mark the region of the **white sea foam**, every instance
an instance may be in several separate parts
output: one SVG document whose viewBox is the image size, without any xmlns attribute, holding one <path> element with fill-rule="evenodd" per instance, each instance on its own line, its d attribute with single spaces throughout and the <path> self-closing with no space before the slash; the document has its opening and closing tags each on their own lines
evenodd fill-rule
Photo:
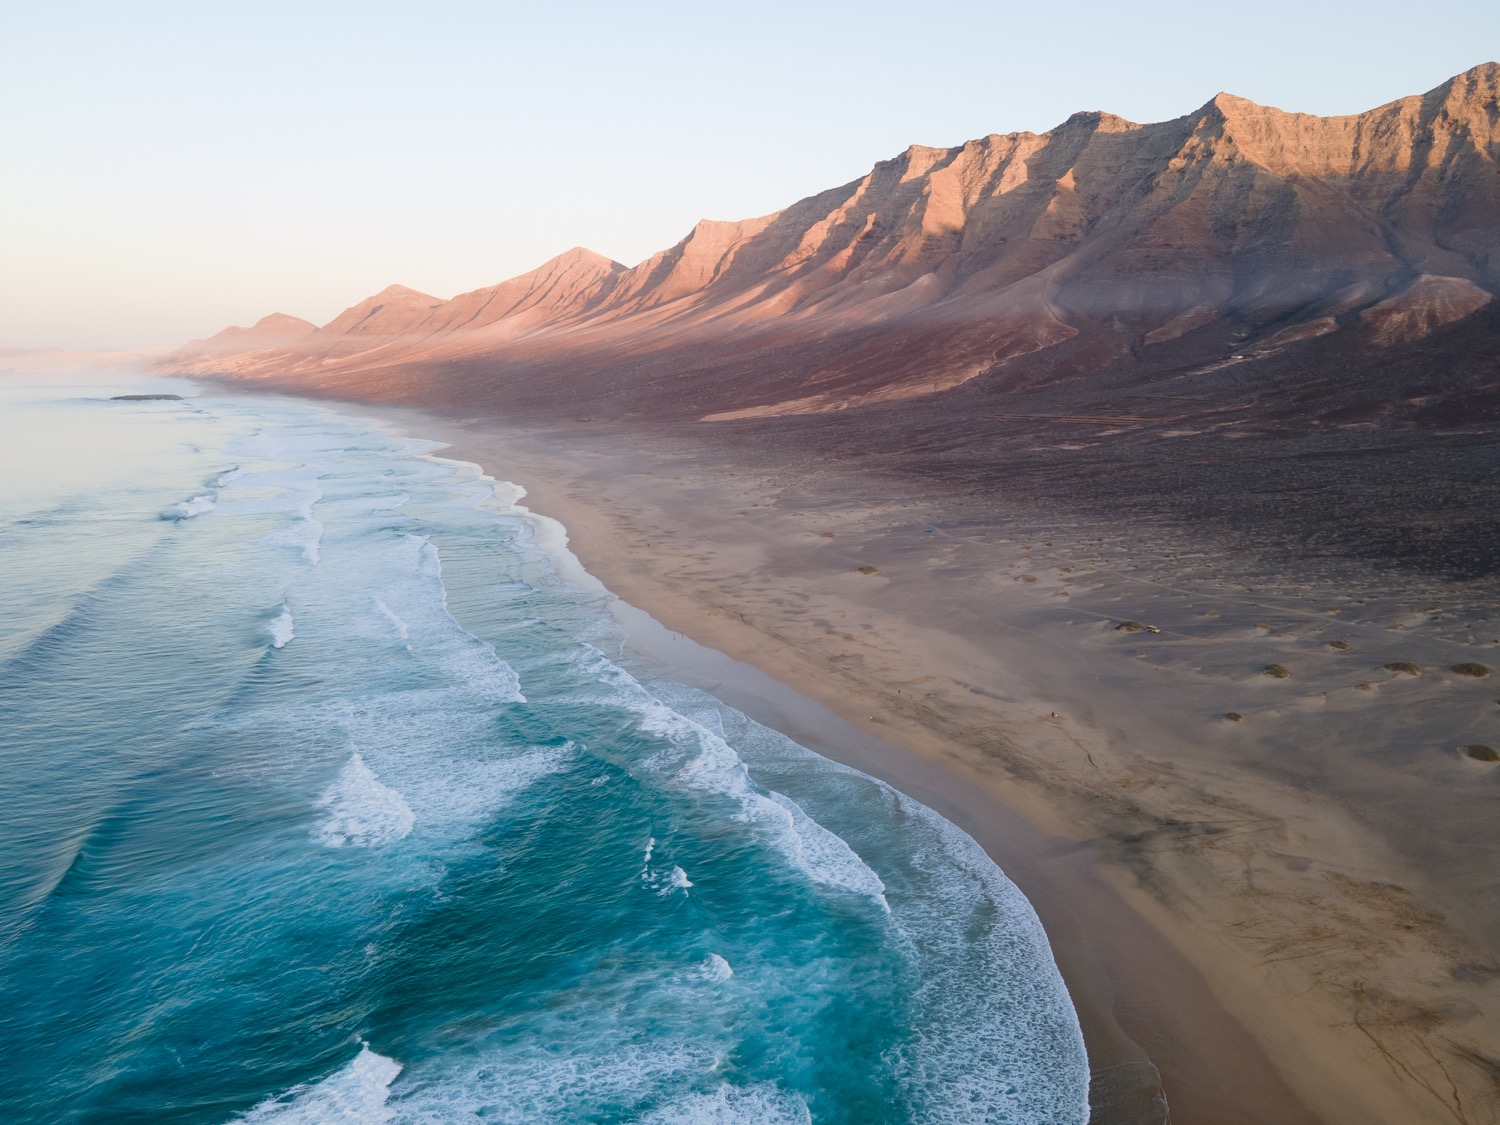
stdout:
<svg viewBox="0 0 1500 1125">
<path fill-rule="evenodd" d="M 798 804 L 780 793 L 772 792 L 768 796 L 788 814 L 795 844 L 791 844 L 794 862 L 818 882 L 828 886 L 839 887 L 872 898 L 889 914 L 890 908 L 885 896 L 885 885 L 876 873 L 862 861 L 845 840 L 813 820 Z"/>
<path fill-rule="evenodd" d="M 319 715 L 324 723 L 331 716 L 383 783 L 397 790 L 420 829 L 426 846 L 467 838 L 541 780 L 569 770 L 579 759 L 575 745 L 506 749 L 493 745 L 490 716 L 452 688 L 393 694 L 354 709 Z M 474 752 L 477 747 L 488 747 L 481 757 Z"/>
<path fill-rule="evenodd" d="M 1087 1121 L 1088 1066 L 1081 1033 L 1043 931 L 1031 904 L 970 836 L 925 805 L 876 782 L 905 820 L 916 882 L 895 918 L 923 983 L 910 999 L 917 1031 L 899 1066 L 904 1085 L 925 1108 L 912 1119 L 921 1123 L 952 1121 L 948 1106 L 961 1105 L 983 1111 L 983 1119 Z"/>
<path fill-rule="evenodd" d="M 494 478 L 486 478 L 490 486 L 490 500 L 493 507 L 506 514 L 514 514 L 518 511 L 517 506 L 526 494 L 525 488 L 515 483 Z"/>
<path fill-rule="evenodd" d="M 714 983 L 723 983 L 732 978 L 734 974 L 733 970 L 727 960 L 717 953 L 710 953 L 706 959 L 697 967 L 696 974 L 699 979 Z"/>
<path fill-rule="evenodd" d="M 465 801 L 462 794 L 453 794 L 451 780 L 449 784 L 449 808 L 475 814 L 490 815 L 545 778 L 564 772 L 577 761 L 577 748 L 570 743 L 560 747 L 538 748 L 515 756 L 487 761 L 473 768 L 471 783 L 483 790 Z"/>
<path fill-rule="evenodd" d="M 659 896 L 665 897 L 680 889 L 686 895 L 689 888 L 693 886 L 686 873 L 680 866 L 673 865 L 665 869 L 654 868 L 651 862 L 658 842 L 653 838 L 649 838 L 645 847 L 640 880 L 645 887 L 652 890 Z"/>
<path fill-rule="evenodd" d="M 416 582 L 409 580 L 383 588 L 373 602 L 378 613 L 396 629 L 403 642 L 433 658 L 445 676 L 466 689 L 469 694 L 488 704 L 525 702 L 518 675 L 490 644 L 468 633 L 448 611 L 446 590 L 442 581 L 442 562 L 435 546 L 424 536 L 409 536 L 405 538 L 396 561 L 415 570 Z"/>
<path fill-rule="evenodd" d="M 913 1041 L 893 1057 L 904 1087 L 913 1094 L 911 1120 L 917 1125 L 983 1120 L 1082 1122 L 1087 1119 L 1088 1069 L 1080 1032 L 1042 930 L 1029 903 L 973 839 L 939 814 L 866 775 L 819 757 L 789 739 L 680 686 L 652 684 L 670 705 L 706 727 L 701 712 L 710 707 L 724 718 L 724 729 L 759 777 L 823 778 L 799 794 L 799 808 L 838 808 L 839 825 L 868 813 L 876 825 L 899 826 L 900 856 L 886 859 L 901 895 L 887 903 L 894 927 L 921 983 L 911 998 Z M 842 849 L 836 846 L 832 858 L 803 857 L 808 866 L 824 866 L 824 878 L 837 879 Z M 770 798 L 785 806 L 794 803 L 772 791 Z M 861 864 L 848 874 L 862 884 Z"/>
<path fill-rule="evenodd" d="M 305 521 L 314 519 L 314 508 L 323 497 L 320 479 L 327 466 L 307 463 L 281 464 L 248 461 L 236 469 L 220 476 L 218 483 L 225 488 L 218 498 L 220 511 L 229 514 L 282 514 Z"/>
<path fill-rule="evenodd" d="M 653 698 L 646 695 L 638 725 L 641 730 L 664 739 L 691 755 L 673 773 L 673 781 L 679 785 L 730 797 L 740 802 L 742 819 L 764 826 L 788 860 L 815 883 L 864 895 L 888 912 L 882 881 L 838 835 L 822 827 L 790 799 L 775 793 L 767 795 L 757 792 L 740 757 L 724 738 Z"/>
<path fill-rule="evenodd" d="M 634 712 L 636 729 L 663 741 L 663 749 L 636 763 L 636 768 L 666 775 L 672 785 L 733 799 L 741 806 L 737 818 L 760 827 L 790 862 L 814 883 L 867 896 L 884 911 L 890 910 L 882 880 L 841 837 L 823 827 L 791 800 L 779 794 L 759 792 L 735 748 L 705 722 L 707 713 L 690 717 L 647 692 L 637 680 L 591 645 L 583 644 L 570 657 L 581 681 L 588 685 L 591 703 L 615 706 Z M 724 729 L 717 713 L 713 712 L 712 725 Z M 803 747 L 796 748 L 803 758 L 813 756 Z"/>
<path fill-rule="evenodd" d="M 480 1120 L 490 1125 L 533 1125 L 597 1119 L 600 1106 L 630 1106 L 660 1098 L 700 1075 L 712 1073 L 721 1063 L 714 1052 L 702 1046 L 668 1043 L 653 1047 L 582 1040 L 592 1029 L 570 1026 L 565 1030 L 553 1027 L 546 1042 L 534 1042 L 483 1055 L 480 1060 L 439 1065 L 408 1075 L 409 1087 L 394 1101 L 395 1120 L 402 1125 L 443 1125 Z"/>
<path fill-rule="evenodd" d="M 374 847 L 388 844 L 408 836 L 415 823 L 414 814 L 401 793 L 381 783 L 376 775 L 357 752 L 319 799 L 316 807 L 327 811 L 327 816 L 313 831 L 314 838 L 328 847 Z"/>
<path fill-rule="evenodd" d="M 288 606 L 283 604 L 280 613 L 267 624 L 267 630 L 272 638 L 274 648 L 279 649 L 283 648 L 295 637 L 293 616 Z"/>
<path fill-rule="evenodd" d="M 190 519 L 214 510 L 216 503 L 214 495 L 205 493 L 195 496 L 190 500 L 178 503 L 176 507 L 182 519 Z"/>
<path fill-rule="evenodd" d="M 525 702 L 525 698 L 520 689 L 519 677 L 511 666 L 499 657 L 492 645 L 471 637 L 461 650 L 445 656 L 440 663 L 442 669 L 450 678 L 463 684 L 476 696 L 492 703 Z"/>
<path fill-rule="evenodd" d="M 398 639 L 410 650 L 410 629 L 406 622 L 399 617 L 381 598 L 374 598 L 373 603 L 376 609 L 391 625 Z"/>
<path fill-rule="evenodd" d="M 319 1081 L 300 1085 L 275 1098 L 262 1102 L 236 1119 L 254 1125 L 385 1125 L 395 1119 L 395 1113 L 388 1105 L 390 1085 L 403 1069 L 400 1064 L 362 1045 L 359 1054 L 342 1069 Z"/>
<path fill-rule="evenodd" d="M 682 890 L 685 895 L 693 885 L 682 868 L 674 865 L 666 875 L 663 884 L 657 892 L 659 896 L 669 895 L 676 890 Z"/>
<path fill-rule="evenodd" d="M 665 740 L 680 751 L 687 751 L 686 759 L 679 764 L 672 780 L 685 787 L 720 794 L 738 799 L 745 805 L 745 811 L 757 819 L 764 816 L 763 799 L 755 791 L 743 763 L 728 743 L 703 727 L 642 692 L 637 703 L 641 713 L 636 725 L 641 731 Z"/>
<path fill-rule="evenodd" d="M 769 1083 L 747 1088 L 732 1086 L 726 1083 L 709 1093 L 692 1093 L 648 1114 L 640 1120 L 642 1125 L 810 1125 L 812 1119 L 809 1107 L 803 1100 Z"/>
<path fill-rule="evenodd" d="M 320 486 L 315 481 L 311 486 L 298 490 L 297 513 L 302 520 L 313 521 L 313 506 L 323 498 L 324 494 Z"/>
<path fill-rule="evenodd" d="M 309 564 L 315 566 L 320 562 L 322 538 L 325 530 L 322 522 L 308 517 L 302 517 L 288 527 L 265 537 L 263 541 L 269 545 L 297 548 Z"/>
</svg>

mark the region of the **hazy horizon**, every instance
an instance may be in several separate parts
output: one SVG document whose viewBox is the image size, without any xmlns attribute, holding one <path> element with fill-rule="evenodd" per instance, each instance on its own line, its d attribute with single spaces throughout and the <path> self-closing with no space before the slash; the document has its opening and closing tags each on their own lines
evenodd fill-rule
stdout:
<svg viewBox="0 0 1500 1125">
<path fill-rule="evenodd" d="M 1368 5 L 1356 21 L 1329 6 L 1267 4 L 1252 28 L 1233 14 L 1174 2 L 1122 22 L 1115 6 L 1077 4 L 1065 16 L 952 2 L 926 6 L 920 26 L 895 4 L 796 6 L 779 0 L 743 14 L 662 3 L 629 12 L 599 3 L 552 15 L 450 0 L 413 15 L 393 4 L 261 5 L 252 24 L 230 11 L 172 2 L 125 9 L 90 2 L 16 14 L 1 89 L 11 113 L 11 156 L 0 184 L 0 253 L 5 257 L 0 348 L 166 347 L 279 311 L 320 323 L 393 282 L 445 298 L 519 274 L 578 244 L 632 265 L 681 239 L 697 220 L 751 218 L 854 178 L 913 143 L 944 146 L 992 133 L 1048 130 L 1078 110 L 1103 109 L 1143 123 L 1181 116 L 1222 90 L 1290 110 L 1328 115 L 1357 112 L 1415 93 L 1499 54 L 1500 14 L 1470 2 L 1447 14 L 1473 34 L 1423 33 L 1396 4 Z"/>
</svg>

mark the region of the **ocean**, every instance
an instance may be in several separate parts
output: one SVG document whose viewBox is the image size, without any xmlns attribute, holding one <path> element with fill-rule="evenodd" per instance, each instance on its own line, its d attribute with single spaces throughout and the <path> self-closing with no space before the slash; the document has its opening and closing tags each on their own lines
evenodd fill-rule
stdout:
<svg viewBox="0 0 1500 1125">
<path fill-rule="evenodd" d="M 523 490 L 346 408 L 117 375 L 70 381 L 0 380 L 0 1025 L 0 1119 L 6 1122 L 497 1123 L 1084 1123 L 1089 1076 L 1079 1026 L 1035 912 L 969 836 L 920 804 L 635 661 L 603 589 L 575 579 L 556 535 L 522 506 Z M 182 393 L 182 401 L 113 401 L 120 393 Z"/>
</svg>

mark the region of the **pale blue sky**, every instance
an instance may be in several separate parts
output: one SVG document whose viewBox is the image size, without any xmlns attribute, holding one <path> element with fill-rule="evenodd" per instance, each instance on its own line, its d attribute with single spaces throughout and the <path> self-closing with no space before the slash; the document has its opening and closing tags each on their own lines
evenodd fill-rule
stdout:
<svg viewBox="0 0 1500 1125">
<path fill-rule="evenodd" d="M 445 297 L 517 274 L 578 243 L 632 264 L 679 239 L 699 217 L 748 218 L 851 179 L 912 143 L 948 145 L 988 133 L 1048 129 L 1078 109 L 1105 109 L 1142 122 L 1182 115 L 1223 89 L 1286 109 L 1325 114 L 1352 113 L 1431 86 L 1500 53 L 1500 4 L 1461 0 L 1424 10 L 1411 3 L 1160 3 L 786 2 L 712 6 L 674 2 L 530 4 L 472 2 L 53 2 L 7 6 L 0 46 L 0 346 L 145 346 L 174 343 L 278 310 L 320 321 L 394 281 Z"/>
</svg>

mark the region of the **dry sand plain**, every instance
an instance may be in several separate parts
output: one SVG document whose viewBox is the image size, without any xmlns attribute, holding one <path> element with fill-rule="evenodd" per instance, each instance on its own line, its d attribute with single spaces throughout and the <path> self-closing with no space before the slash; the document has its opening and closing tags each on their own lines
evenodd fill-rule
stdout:
<svg viewBox="0 0 1500 1125">
<path fill-rule="evenodd" d="M 1500 900 L 1495 877 L 1500 769 L 1479 746 L 1500 747 L 1500 607 L 1491 588 L 1352 576 L 1294 583 L 1171 530 L 1072 520 L 959 519 L 934 501 L 881 496 L 874 482 L 746 468 L 700 450 L 655 451 L 592 433 L 546 434 L 391 409 L 383 415 L 406 432 L 452 443 L 446 452 L 527 487 L 532 509 L 561 520 L 582 563 L 623 600 L 652 614 L 666 632 L 637 631 L 640 650 L 817 749 L 877 774 L 949 816 L 983 843 L 1038 907 L 1076 1001 L 1092 1057 L 1096 1121 L 1162 1121 L 1157 1075 L 1176 1123 L 1500 1121 Z M 677 632 L 738 660 L 718 663 L 660 642 Z M 1488 677 L 1452 671 L 1468 663 L 1498 670 Z"/>
</svg>

